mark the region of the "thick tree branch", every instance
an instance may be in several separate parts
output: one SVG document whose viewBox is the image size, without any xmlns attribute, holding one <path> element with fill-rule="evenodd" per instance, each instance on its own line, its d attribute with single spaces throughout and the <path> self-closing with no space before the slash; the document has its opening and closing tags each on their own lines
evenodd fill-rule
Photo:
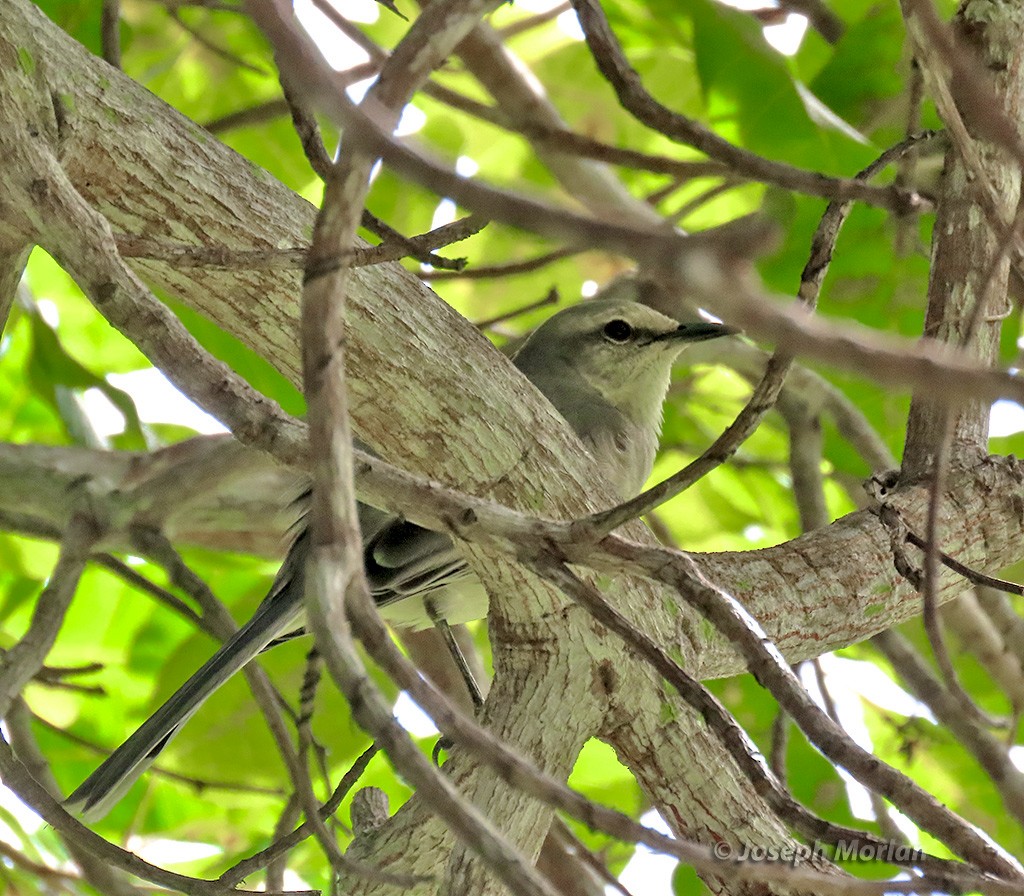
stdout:
<svg viewBox="0 0 1024 896">
<path fill-rule="evenodd" d="M 958 73 L 957 90 L 971 90 L 974 100 L 961 108 L 975 116 L 975 134 L 963 134 L 947 152 L 933 240 L 925 336 L 950 344 L 960 345 L 991 367 L 998 359 L 1000 311 L 1005 305 L 1010 265 L 1008 240 L 1002 233 L 1005 223 L 1015 220 L 1020 189 L 1020 157 L 1004 148 L 1007 139 L 1019 154 L 1020 135 L 993 143 L 993 129 L 980 126 L 977 115 L 1000 121 L 1006 129 L 1019 120 L 1024 98 L 1024 47 L 1019 10 L 968 1 L 957 16 L 960 31 L 971 35 L 971 42 L 984 59 L 984 74 L 979 60 L 971 59 L 967 45 L 949 43 L 945 60 Z M 988 432 L 988 403 L 979 397 L 956 411 L 951 421 L 949 406 L 927 395 L 915 394 L 908 423 L 903 475 L 911 480 L 925 475 L 932 466 L 939 442 L 951 437 L 951 463 L 973 463 L 985 451 Z M 931 4 L 907 3 L 908 7 L 931 22 Z M 946 108 L 945 115 L 957 116 L 957 108 Z"/>
<path fill-rule="evenodd" d="M 351 438 L 345 377 L 345 298 L 350 275 L 343 267 L 323 276 L 319 260 L 340 254 L 353 240 L 369 184 L 374 156 L 349 150 L 331 173 L 314 236 L 303 297 L 303 373 L 309 413 L 314 487 L 309 519 L 311 534 L 310 580 L 321 586 L 309 594 L 311 622 L 330 672 L 351 702 L 354 714 L 382 744 L 427 802 L 446 818 L 461 842 L 449 861 L 446 879 L 459 892 L 490 892 L 494 885 L 473 860 L 473 852 L 483 860 L 492 875 L 518 894 L 550 894 L 551 886 L 511 844 L 524 839 L 521 833 L 509 842 L 498 831 L 523 831 L 523 816 L 530 810 L 509 811 L 508 799 L 520 797 L 514 790 L 489 810 L 469 789 L 469 801 L 461 797 L 444 777 L 425 760 L 390 715 L 388 707 L 363 670 L 344 622 L 345 607 L 350 614 L 373 604 L 362 570 L 361 540 L 352 484 Z M 493 4 L 493 0 L 467 0 L 455 4 L 444 0 L 428 7 L 390 57 L 364 102 L 387 128 L 396 126 L 402 104 Z M 295 24 L 278 19 L 270 5 L 252 4 L 254 14 L 275 45 L 285 78 L 289 78 L 294 62 L 287 49 Z M 546 834 L 546 824 L 525 826 L 535 837 Z M 535 855 L 541 840 L 526 841 L 526 855 Z"/>
<path fill-rule="evenodd" d="M 352 416 L 366 440 L 415 471 L 434 470 L 443 478 L 516 507 L 544 507 L 543 513 L 573 518 L 589 509 L 579 494 L 596 494 L 577 446 L 531 390 L 445 310 L 393 268 L 351 276 L 348 341 Z M 66 70 L 29 93 L 26 109 L 39 118 L 41 139 L 61 141 L 59 156 L 74 187 L 122 230 L 138 232 L 141 222 L 159 238 L 171 231 L 238 247 L 300 245 L 307 239 L 311 213 L 277 185 L 261 180 L 212 143 L 196 146 L 188 127 L 118 78 L 101 91 L 89 67 L 67 42 L 61 48 Z M 742 574 L 759 587 L 751 602 L 792 652 L 818 650 L 831 640 L 855 637 L 906 612 L 906 588 L 892 569 L 886 531 L 865 515 L 768 555 L 707 558 L 708 568 L 722 573 L 731 590 L 744 592 Z M 189 304 L 200 304 L 294 377 L 297 366 L 293 343 L 296 278 L 248 272 L 179 272 L 159 263 L 145 263 L 145 269 Z M 953 485 L 966 495 L 954 512 L 978 527 L 972 534 L 955 525 L 949 551 L 991 569 L 1017 549 L 1008 543 L 1021 529 L 1009 505 L 1020 480 L 1015 466 L 995 464 L 964 472 Z M 499 662 L 511 663 L 514 650 L 565 650 L 554 670 L 595 668 L 592 661 L 608 651 L 602 637 L 563 604 L 533 595 L 522 606 L 497 608 Z M 736 667 L 725 639 L 713 640 L 705 653 L 702 631 L 688 611 L 676 622 L 658 590 L 642 585 L 643 595 L 623 591 L 623 611 L 651 616 L 651 627 L 661 643 L 681 643 L 688 654 L 701 654 L 690 671 Z M 923 354 L 907 365 L 902 341 L 883 353 L 891 380 L 912 373 L 916 383 L 933 376 L 939 388 L 1016 390 L 1019 383 L 952 363 L 930 368 Z M 39 41 L 52 39 L 43 21 L 28 29 L 16 0 L 0 0 L 0 34 L 9 26 L 19 30 L 17 44 L 44 58 Z M 159 181 L 164 187 L 148 206 L 122 194 L 102 173 L 109 170 L 142 184 Z M 835 350 L 838 329 L 813 332 L 799 321 L 787 337 L 823 355 Z M 53 136 L 51 95 L 71 86 L 80 93 L 60 135 Z M 435 507 L 440 524 L 461 533 L 463 503 L 453 499 Z M 737 308 L 772 333 L 791 325 L 766 310 Z M 161 134 L 151 153 L 136 153 L 131 134 L 144 132 Z M 866 340 L 858 337 L 843 357 L 867 365 Z M 11 78 L 12 96 L 23 97 L 37 82 L 17 74 Z M 920 494 L 909 490 L 900 495 L 918 528 Z M 581 732 L 552 731 L 552 748 L 571 747 Z M 558 680 L 537 676 L 551 701 L 565 700 L 570 693 L 557 691 Z M 469 551 L 481 569 L 495 565 L 493 547 Z M 539 210 L 543 226 L 568 226 L 577 220 Z M 490 396 L 502 410 L 490 420 L 478 408 L 481 395 Z M 110 145 L 108 110 L 121 119 L 117 147 Z M 643 673 L 629 660 L 622 665 L 623 679 L 632 686 Z M 168 158 L 200 160 L 181 178 Z M 783 581 L 802 576 L 803 595 L 789 596 Z M 808 566 L 821 575 L 821 590 L 806 589 Z M 612 228 L 586 233 L 612 245 Z M 536 206 L 520 206 L 518 221 L 529 223 Z M 770 599 L 782 593 L 791 598 L 780 614 Z M 615 240 L 637 240 L 638 231 L 619 228 Z M 571 699 L 591 700 L 589 678 Z M 709 294 L 727 278 L 697 283 Z M 838 563 L 851 544 L 865 552 Z M 678 247 L 673 237 L 657 246 L 674 254 Z M 503 196 L 477 191 L 475 197 L 495 203 Z M 522 718 L 510 714 L 495 722 L 509 727 Z M 220 221 L 204 205 L 215 196 Z M 414 507 L 431 489 L 406 497 Z M 841 564 L 843 581 L 825 581 Z M 532 712 L 542 701 L 524 704 L 523 713 Z M 551 470 L 565 467 L 566 476 L 551 477 Z M 763 299 L 752 288 L 743 300 Z M 401 837 L 403 820 L 389 826 Z M 884 592 L 872 594 L 870 585 L 880 583 Z M 25 211 L 23 192 L 16 207 Z M 411 435 L 430 432 L 421 442 Z"/>
<path fill-rule="evenodd" d="M 32 33 L 19 36 L 17 45 L 35 45 L 43 34 L 58 44 L 49 51 L 60 55 L 63 71 L 77 95 L 74 123 L 62 147 L 64 166 L 84 196 L 102 206 L 115 228 L 136 229 L 141 215 L 154 237 L 159 237 L 173 219 L 178 240 L 183 227 L 194 228 L 195 240 L 249 249 L 259 245 L 297 245 L 311 224 L 311 209 L 279 186 L 254 178 L 228 151 L 206 141 L 204 167 L 176 180 L 176 161 L 195 152 L 194 129 L 127 80 L 117 79 L 103 91 L 97 89 L 97 76 L 64 35 L 40 22 Z M 1024 397 L 1024 387 L 998 373 L 979 370 L 958 360 L 939 361 L 932 351 L 911 349 L 904 340 L 884 341 L 818 321 L 810 324 L 768 305 L 754 290 L 740 289 L 730 277 L 714 273 L 713 280 L 696 283 L 698 297 L 736 322 L 774 340 L 787 349 L 876 373 L 888 382 L 908 382 L 952 395 Z M 367 138 L 393 161 L 410 165 L 440 191 L 472 204 L 479 201 L 503 220 L 625 251 L 633 251 L 651 263 L 682 245 L 692 247 L 694 262 L 751 245 L 747 229 L 725 239 L 678 243 L 678 238 L 594 223 L 498 192 L 430 166 L 412 152 L 390 144 L 373 122 L 333 94 L 330 79 L 321 86 L 336 112 L 352 117 L 360 139 Z M 203 313 L 230 326 L 233 333 L 294 377 L 297 372 L 290 297 L 295 282 L 286 277 L 211 271 L 175 271 L 162 264 L 139 263 L 141 268 L 186 301 L 197 302 Z M 353 354 L 360 377 L 353 380 L 354 394 L 410 398 L 420 389 L 394 374 L 388 384 L 362 381 L 382 367 L 376 350 L 398 327 L 392 316 L 367 318 L 363 303 L 381 295 L 409 298 L 394 303 L 405 311 L 421 292 L 404 273 L 381 266 L 371 277 L 356 275 L 353 284 Z M 160 182 L 162 194 L 139 205 L 115 183 L 98 176 L 96 171 L 131 171 L 140 184 Z M 158 122 L 162 140 L 144 159 L 128 151 L 132 129 L 150 135 Z M 112 113 L 121 119 L 120 139 L 109 146 L 102 136 Z M 381 444 L 367 431 L 361 402 L 356 403 L 355 423 L 370 444 Z M 100 166 L 85 156 L 99 145 L 114 156 Z M 446 325 L 436 321 L 420 330 L 438 338 Z M 203 212 L 204 202 L 217 195 L 217 213 Z M 239 212 L 237 217 L 226 216 L 219 210 L 224 202 Z M 15 76 L 14 95 L 24 93 L 25 85 Z M 697 269 L 679 267 L 680 276 L 692 277 Z M 315 87 L 316 68 L 304 73 Z M 421 371 L 430 365 L 421 357 L 415 360 Z M 53 114 L 46 94 L 47 105 L 37 115 Z M 455 347 L 446 357 L 461 357 L 463 352 Z M 705 266 L 699 268 L 702 279 L 712 272 Z M 50 85 L 59 94 L 63 85 Z"/>
<path fill-rule="evenodd" d="M 847 515 L 826 528 L 757 552 L 693 554 L 714 579 L 743 600 L 748 609 L 766 625 L 773 639 L 792 662 L 864 639 L 920 612 L 913 587 L 893 567 L 889 530 L 871 509 Z M 579 562 L 591 562 L 605 570 L 601 550 L 614 556 L 633 536 L 610 535 L 593 546 L 578 543 L 572 522 L 547 522 L 502 508 L 489 500 L 467 496 L 403 472 L 376 458 L 360 455 L 356 471 L 359 495 L 374 505 L 389 508 L 422 525 L 515 550 L 520 541 L 556 542 L 564 551 L 575 545 Z M 971 471 L 955 471 L 947 484 L 943 525 L 945 549 L 954 567 L 996 571 L 1019 560 L 1023 530 L 1016 501 L 1024 476 L 1019 462 L 993 456 Z M 34 494 L 34 508 L 59 532 L 70 522 L 62 485 L 90 470 L 110 469 L 91 483 L 92 499 L 102 512 L 132 520 L 131 497 L 119 475 L 145 470 L 140 455 L 0 444 L 0 508 L 18 509 Z M 254 524 L 263 513 L 263 527 L 245 536 L 260 545 L 280 545 L 280 535 L 293 520 L 288 513 L 269 515 L 266 510 L 294 490 L 291 476 L 279 479 L 275 465 L 260 454 L 244 453 L 226 436 L 197 438 L 159 455 L 158 466 L 172 482 L 206 453 L 224 451 L 242 463 L 249 486 L 244 494 L 230 494 L 226 521 L 209 516 L 210 503 L 171 508 L 168 518 L 149 517 L 155 526 L 162 522 L 181 539 L 210 543 L 216 526 L 230 525 L 239 516 Z M 727 644 L 711 638 L 685 617 L 672 623 L 666 644 L 681 638 L 689 651 L 686 669 L 699 678 L 734 674 L 741 669 Z M 902 515 L 911 545 L 923 543 L 915 533 L 924 531 L 929 492 L 923 486 L 908 486 L 888 494 L 888 504 Z M 942 602 L 961 593 L 965 580 L 949 569 L 939 578 Z M 112 549 L 132 550 L 127 531 L 110 530 L 104 543 Z M 620 571 L 613 558 L 607 561 L 608 571 Z M 794 585 L 790 576 L 799 573 L 801 585 Z"/>
</svg>

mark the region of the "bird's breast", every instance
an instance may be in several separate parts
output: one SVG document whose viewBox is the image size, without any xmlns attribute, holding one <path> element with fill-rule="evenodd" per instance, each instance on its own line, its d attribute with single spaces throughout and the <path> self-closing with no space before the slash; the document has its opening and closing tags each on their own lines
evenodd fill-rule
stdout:
<svg viewBox="0 0 1024 896">
<path fill-rule="evenodd" d="M 601 475 L 612 487 L 619 498 L 623 500 L 633 497 L 641 491 L 651 472 L 657 448 L 657 437 L 640 427 L 624 422 L 616 427 L 604 426 L 582 434 L 582 439 L 594 457 Z"/>
</svg>

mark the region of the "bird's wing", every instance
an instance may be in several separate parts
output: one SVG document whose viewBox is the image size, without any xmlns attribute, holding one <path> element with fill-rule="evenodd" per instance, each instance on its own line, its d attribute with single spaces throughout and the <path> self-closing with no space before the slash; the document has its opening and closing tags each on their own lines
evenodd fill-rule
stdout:
<svg viewBox="0 0 1024 896">
<path fill-rule="evenodd" d="M 416 629 L 427 628 L 439 617 L 452 625 L 481 618 L 487 614 L 487 594 L 449 537 L 392 517 L 374 536 L 366 540 L 364 547 L 364 564 L 371 593 L 385 618 L 394 625 Z"/>
</svg>

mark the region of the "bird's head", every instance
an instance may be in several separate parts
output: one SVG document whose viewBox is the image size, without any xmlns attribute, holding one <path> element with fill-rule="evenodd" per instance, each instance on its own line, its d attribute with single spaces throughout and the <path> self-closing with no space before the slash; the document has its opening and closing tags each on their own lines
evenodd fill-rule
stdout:
<svg viewBox="0 0 1024 896">
<path fill-rule="evenodd" d="M 607 299 L 585 302 L 568 308 L 553 316 L 530 336 L 516 355 L 515 364 L 549 394 L 559 386 L 551 379 L 562 376 L 567 391 L 583 385 L 599 394 L 619 411 L 635 419 L 645 419 L 656 413 L 660 420 L 660 408 L 666 394 L 671 368 L 680 353 L 688 344 L 730 334 L 736 331 L 721 324 L 699 321 L 683 324 L 645 305 L 626 300 Z"/>
</svg>

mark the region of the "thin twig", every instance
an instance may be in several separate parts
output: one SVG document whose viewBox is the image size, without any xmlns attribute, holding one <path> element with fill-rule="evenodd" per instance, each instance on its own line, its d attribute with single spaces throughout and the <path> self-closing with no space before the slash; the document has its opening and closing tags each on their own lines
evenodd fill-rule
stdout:
<svg viewBox="0 0 1024 896">
<path fill-rule="evenodd" d="M 57 886 L 63 891 L 71 893 L 79 892 L 76 887 L 66 886 L 73 883 L 80 885 L 83 881 L 81 875 L 50 867 L 34 861 L 4 841 L 0 840 L 0 855 L 14 866 L 26 872 L 41 881 L 46 881 L 50 885 Z"/>
<path fill-rule="evenodd" d="M 907 107 L 904 134 L 906 138 L 922 130 L 922 105 L 924 97 L 924 80 L 920 65 L 915 58 L 910 58 L 908 84 L 905 91 L 907 98 Z M 900 215 L 897 219 L 897 230 L 894 249 L 898 257 L 913 252 L 918 231 L 914 218 Z M 894 183 L 904 189 L 913 189 L 917 186 L 918 153 L 912 152 L 906 154 L 898 163 Z"/>
<path fill-rule="evenodd" d="M 273 842 L 277 842 L 293 828 L 301 813 L 301 809 L 297 796 L 292 794 L 282 808 L 273 832 Z M 265 885 L 268 890 L 284 890 L 284 876 L 287 869 L 286 854 L 282 854 L 266 865 Z"/>
<path fill-rule="evenodd" d="M 963 703 L 929 670 L 928 665 L 907 640 L 895 631 L 891 630 L 876 635 L 871 641 L 889 660 L 900 677 L 914 695 L 928 707 L 941 725 L 948 729 L 959 742 L 976 757 L 999 793 L 1008 811 L 1020 822 L 1024 823 L 1024 776 L 1011 759 L 1008 746 L 978 724 L 974 716 L 965 711 Z"/>
<path fill-rule="evenodd" d="M 525 17 L 508 25 L 496 30 L 500 38 L 505 42 L 524 33 L 537 28 L 557 18 L 565 12 L 571 10 L 571 3 L 565 0 L 564 2 L 557 4 L 546 10 Z"/>
<path fill-rule="evenodd" d="M 606 896 L 609 888 L 624 896 L 633 896 L 610 870 L 605 862 L 578 837 L 561 818 L 555 815 L 546 844 L 552 842 L 552 837 L 561 852 L 563 863 L 567 858 L 576 861 L 578 865 L 570 868 L 569 873 L 590 870 L 598 879 L 598 891 Z"/>
<path fill-rule="evenodd" d="M 788 413 L 786 417 L 789 430 L 789 469 L 792 480 L 792 489 L 800 518 L 802 531 L 807 532 L 827 526 L 830 520 L 823 485 L 822 463 L 823 459 L 823 437 L 820 419 L 815 415 L 804 413 Z"/>
<path fill-rule="evenodd" d="M 720 183 L 712 185 L 696 196 L 686 202 L 678 209 L 670 214 L 669 218 L 682 226 L 689 216 L 727 192 L 741 185 L 743 180 L 727 177 Z"/>
<path fill-rule="evenodd" d="M 226 48 L 219 45 L 204 34 L 201 30 L 194 27 L 184 20 L 177 6 L 168 6 L 167 10 L 172 20 L 197 43 L 222 60 L 260 76 L 265 76 L 269 73 L 263 68 L 247 61 L 237 54 Z"/>
<path fill-rule="evenodd" d="M 807 18 L 810 25 L 830 44 L 836 44 L 843 36 L 846 29 L 842 19 L 821 0 L 782 0 L 781 9 L 796 13 Z"/>
<path fill-rule="evenodd" d="M 410 256 L 424 264 L 429 264 L 441 270 L 461 270 L 465 265 L 465 259 L 447 259 L 435 254 L 432 245 L 424 248 L 416 242 L 416 238 L 407 238 L 364 208 L 360 224 L 384 240 L 384 246 L 375 248 L 384 249 L 384 253 L 378 252 L 381 261 Z M 307 159 L 318 176 L 326 182 L 332 171 L 333 163 L 325 148 L 318 121 L 283 80 L 282 87 L 295 129 Z M 342 252 L 338 255 L 339 263 L 346 263 L 347 252 Z M 300 264 L 305 264 L 305 253 Z M 396 246 L 401 250 L 393 253 Z M 371 259 L 370 264 L 379 263 Z M 356 253 L 362 250 L 348 250 Z M 467 236 L 476 231 L 468 231 Z M 481 222 L 481 228 L 487 222 Z"/>
<path fill-rule="evenodd" d="M 120 0 L 102 0 L 101 17 L 101 50 L 103 58 L 111 65 L 119 69 L 121 68 Z"/>
<path fill-rule="evenodd" d="M 1024 669 L 1024 621 L 1001 589 L 980 585 L 977 590 L 978 601 L 1004 639 L 1008 648 L 1017 661 Z"/>
<path fill-rule="evenodd" d="M 203 778 L 178 773 L 155 764 L 148 771 L 154 775 L 185 785 L 197 792 L 218 791 L 248 793 L 271 797 L 282 797 L 283 791 L 279 788 L 265 787 L 241 781 L 234 782 Z M 32 713 L 33 721 L 62 738 L 99 756 L 109 756 L 109 750 L 95 742 L 56 725 L 38 714 Z"/>
<path fill-rule="evenodd" d="M 419 271 L 418 276 L 425 281 L 432 282 L 453 279 L 465 279 L 469 280 L 499 278 L 536 271 L 556 261 L 576 255 L 585 250 L 574 247 L 563 247 L 527 260 L 490 266 L 481 266 L 455 272 L 433 271 Z"/>
<path fill-rule="evenodd" d="M 140 237 L 124 235 L 116 238 L 121 257 L 157 260 L 178 268 L 199 267 L 214 267 L 228 270 L 301 269 L 306 265 L 308 249 L 304 247 L 251 250 L 242 250 L 222 245 L 195 245 L 152 240 Z M 332 259 L 325 259 L 324 265 L 362 267 L 386 263 L 408 255 L 438 259 L 430 253 L 432 249 L 461 241 L 479 232 L 488 223 L 472 215 L 413 237 L 404 237 L 378 245 L 352 248 Z M 451 259 L 443 261 L 450 268 L 465 265 L 465 259 Z"/>
<path fill-rule="evenodd" d="M 284 855 L 313 834 L 312 826 L 304 822 L 289 834 L 277 839 L 264 849 L 236 863 L 222 874 L 217 880 L 227 889 L 232 890 L 252 874 Z M 330 797 L 318 810 L 319 817 L 325 821 L 335 814 L 347 794 L 363 775 L 369 763 L 379 750 L 377 744 L 371 744 L 357 759 L 341 779 Z"/>
<path fill-rule="evenodd" d="M 218 135 L 239 128 L 260 124 L 283 116 L 289 113 L 289 105 L 285 99 L 271 99 L 239 110 L 209 121 L 203 125 L 204 129 L 213 134 Z"/>
<path fill-rule="evenodd" d="M 38 597 L 28 629 L 23 637 L 0 657 L 0 718 L 5 717 L 12 702 L 39 672 L 59 632 L 85 566 L 91 546 L 100 535 L 100 528 L 87 510 L 87 491 L 78 497 L 86 496 L 81 511 L 74 513 L 62 540 L 56 564 L 46 586 Z"/>
<path fill-rule="evenodd" d="M 552 288 L 545 296 L 539 299 L 498 315 L 475 322 L 477 329 L 484 330 L 505 322 L 543 307 L 557 305 L 560 299 L 557 289 Z"/>
<path fill-rule="evenodd" d="M 308 162 L 315 173 L 325 182 L 329 176 L 332 166 L 332 160 L 326 149 L 318 122 L 290 88 L 282 79 L 281 83 L 284 99 L 288 107 L 294 128 L 299 137 L 301 146 Z"/>
<path fill-rule="evenodd" d="M 775 714 L 771 728 L 769 753 L 767 758 L 769 767 L 782 786 L 787 786 L 787 752 L 789 741 L 789 727 L 790 719 L 787 713 L 779 709 Z"/>
<path fill-rule="evenodd" d="M 1018 595 L 1024 595 L 1024 585 L 986 574 L 960 562 L 945 552 L 940 552 L 940 558 L 943 564 L 969 581 L 976 585 L 992 588 Z M 908 529 L 907 536 L 908 542 L 924 550 L 927 542 L 916 535 Z"/>
<path fill-rule="evenodd" d="M 572 0 L 593 58 L 602 74 L 616 92 L 622 106 L 644 124 L 671 139 L 690 145 L 725 165 L 734 173 L 759 181 L 836 201 L 859 200 L 905 213 L 921 208 L 923 201 L 917 194 L 892 187 L 871 187 L 855 179 L 833 178 L 772 161 L 732 144 L 701 124 L 669 109 L 649 94 L 638 75 L 630 66 L 599 4 L 594 0 Z"/>
<path fill-rule="evenodd" d="M 1009 645 L 1005 632 L 999 629 L 990 615 L 981 605 L 976 589 L 964 591 L 958 598 L 943 605 L 941 612 L 944 628 L 955 632 L 962 649 L 972 654 L 1000 688 L 1012 706 L 1014 715 L 1011 725 L 1007 729 L 1007 742 L 1015 742 L 1016 717 L 1024 707 L 1024 666 Z"/>
</svg>

